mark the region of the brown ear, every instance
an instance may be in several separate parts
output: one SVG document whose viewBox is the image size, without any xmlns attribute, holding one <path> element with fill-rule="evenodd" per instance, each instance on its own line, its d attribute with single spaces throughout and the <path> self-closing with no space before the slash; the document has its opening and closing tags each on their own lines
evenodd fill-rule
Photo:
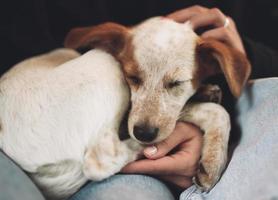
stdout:
<svg viewBox="0 0 278 200">
<path fill-rule="evenodd" d="M 207 40 L 202 40 L 197 44 L 196 53 L 197 61 L 199 65 L 199 69 L 198 74 L 202 80 L 209 76 L 214 75 L 218 73 L 223 73 L 226 79 L 230 89 L 232 93 L 235 97 L 239 97 L 246 82 L 250 76 L 251 68 L 250 64 L 245 55 L 237 50 L 233 48 L 229 47 L 225 44 L 216 40 L 212 39 L 205 39 Z"/>
<path fill-rule="evenodd" d="M 75 28 L 70 31 L 67 35 L 64 44 L 65 47 L 74 49 L 90 47 L 91 48 L 100 48 L 114 55 L 119 53 L 124 47 L 128 36 L 128 28 L 118 24 L 109 22 L 97 26 L 81 28 Z"/>
</svg>

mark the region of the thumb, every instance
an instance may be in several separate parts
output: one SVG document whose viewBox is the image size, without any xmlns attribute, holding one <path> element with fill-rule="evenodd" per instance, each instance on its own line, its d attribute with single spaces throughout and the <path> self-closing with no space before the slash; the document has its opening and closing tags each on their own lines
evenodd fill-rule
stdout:
<svg viewBox="0 0 278 200">
<path fill-rule="evenodd" d="M 192 133 L 199 130 L 194 126 L 190 124 L 186 123 L 180 123 L 182 122 L 178 123 L 172 134 L 167 138 L 163 141 L 154 145 L 145 148 L 143 152 L 145 156 L 149 159 L 156 159 L 164 157 L 166 155 L 172 150 L 180 144 L 188 140 L 192 139 L 193 135 Z"/>
<path fill-rule="evenodd" d="M 144 149 L 144 155 L 149 159 L 156 159 L 164 157 L 168 153 L 175 147 L 170 146 L 165 142 L 167 141 L 162 141 L 164 142 L 161 142 L 157 144 L 147 147 Z"/>
<path fill-rule="evenodd" d="M 161 142 L 151 146 L 145 148 L 143 152 L 145 156 L 149 159 L 156 159 L 164 157 L 166 155 L 174 148 L 179 144 L 178 141 L 172 141 L 174 140 L 169 138 Z"/>
</svg>

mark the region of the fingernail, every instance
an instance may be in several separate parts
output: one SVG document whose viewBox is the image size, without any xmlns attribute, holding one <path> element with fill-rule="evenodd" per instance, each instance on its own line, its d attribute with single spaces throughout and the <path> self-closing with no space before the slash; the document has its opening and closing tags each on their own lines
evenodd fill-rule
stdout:
<svg viewBox="0 0 278 200">
<path fill-rule="evenodd" d="M 147 155 L 152 156 L 156 154 L 157 152 L 157 147 L 155 146 L 151 146 L 146 148 L 145 147 L 144 151 Z"/>
</svg>

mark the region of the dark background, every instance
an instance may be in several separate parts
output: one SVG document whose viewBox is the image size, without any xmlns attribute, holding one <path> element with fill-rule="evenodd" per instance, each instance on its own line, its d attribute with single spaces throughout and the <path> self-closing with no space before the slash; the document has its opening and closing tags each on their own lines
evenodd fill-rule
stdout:
<svg viewBox="0 0 278 200">
<path fill-rule="evenodd" d="M 261 42 L 270 47 L 278 49 L 278 0 L 176 0 L 81 0 L 12 0 L 0 3 L 1 23 L 0 39 L 1 43 L 0 70 L 0 75 L 14 64 L 25 58 L 38 54 L 43 53 L 55 48 L 62 46 L 65 35 L 72 27 L 81 26 L 88 26 L 101 23 L 107 21 L 112 21 L 128 25 L 133 25 L 149 17 L 159 15 L 165 15 L 176 10 L 197 4 L 209 7 L 218 7 L 226 14 L 232 17 L 236 22 L 243 38 L 248 37 L 255 41 Z"/>
</svg>

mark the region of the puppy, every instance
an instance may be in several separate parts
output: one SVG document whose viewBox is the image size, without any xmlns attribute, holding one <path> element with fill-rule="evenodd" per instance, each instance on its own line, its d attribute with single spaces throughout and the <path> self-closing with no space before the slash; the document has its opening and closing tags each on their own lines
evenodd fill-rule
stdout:
<svg viewBox="0 0 278 200">
<path fill-rule="evenodd" d="M 116 173 L 129 162 L 134 161 L 144 146 L 162 141 L 171 134 L 177 121 L 190 122 L 200 127 L 204 133 L 204 142 L 200 163 L 202 167 L 196 176 L 196 183 L 207 192 L 218 180 L 226 164 L 227 149 L 230 127 L 229 115 L 220 105 L 213 103 L 186 103 L 196 92 L 204 79 L 218 73 L 224 73 L 232 93 L 238 97 L 250 73 L 250 66 L 244 55 L 220 42 L 213 40 L 203 40 L 196 35 L 189 24 L 180 24 L 162 17 L 155 17 L 131 28 L 113 23 L 106 23 L 99 26 L 73 29 L 68 35 L 65 41 L 66 48 L 92 48 L 82 56 L 72 49 L 61 49 L 23 61 L 12 68 L 0 79 L 0 148 L 25 170 L 49 199 L 65 199 L 75 192 L 88 180 L 100 181 Z M 127 126 L 130 139 L 120 141 L 119 136 L 120 123 L 130 106 Z"/>
</svg>

